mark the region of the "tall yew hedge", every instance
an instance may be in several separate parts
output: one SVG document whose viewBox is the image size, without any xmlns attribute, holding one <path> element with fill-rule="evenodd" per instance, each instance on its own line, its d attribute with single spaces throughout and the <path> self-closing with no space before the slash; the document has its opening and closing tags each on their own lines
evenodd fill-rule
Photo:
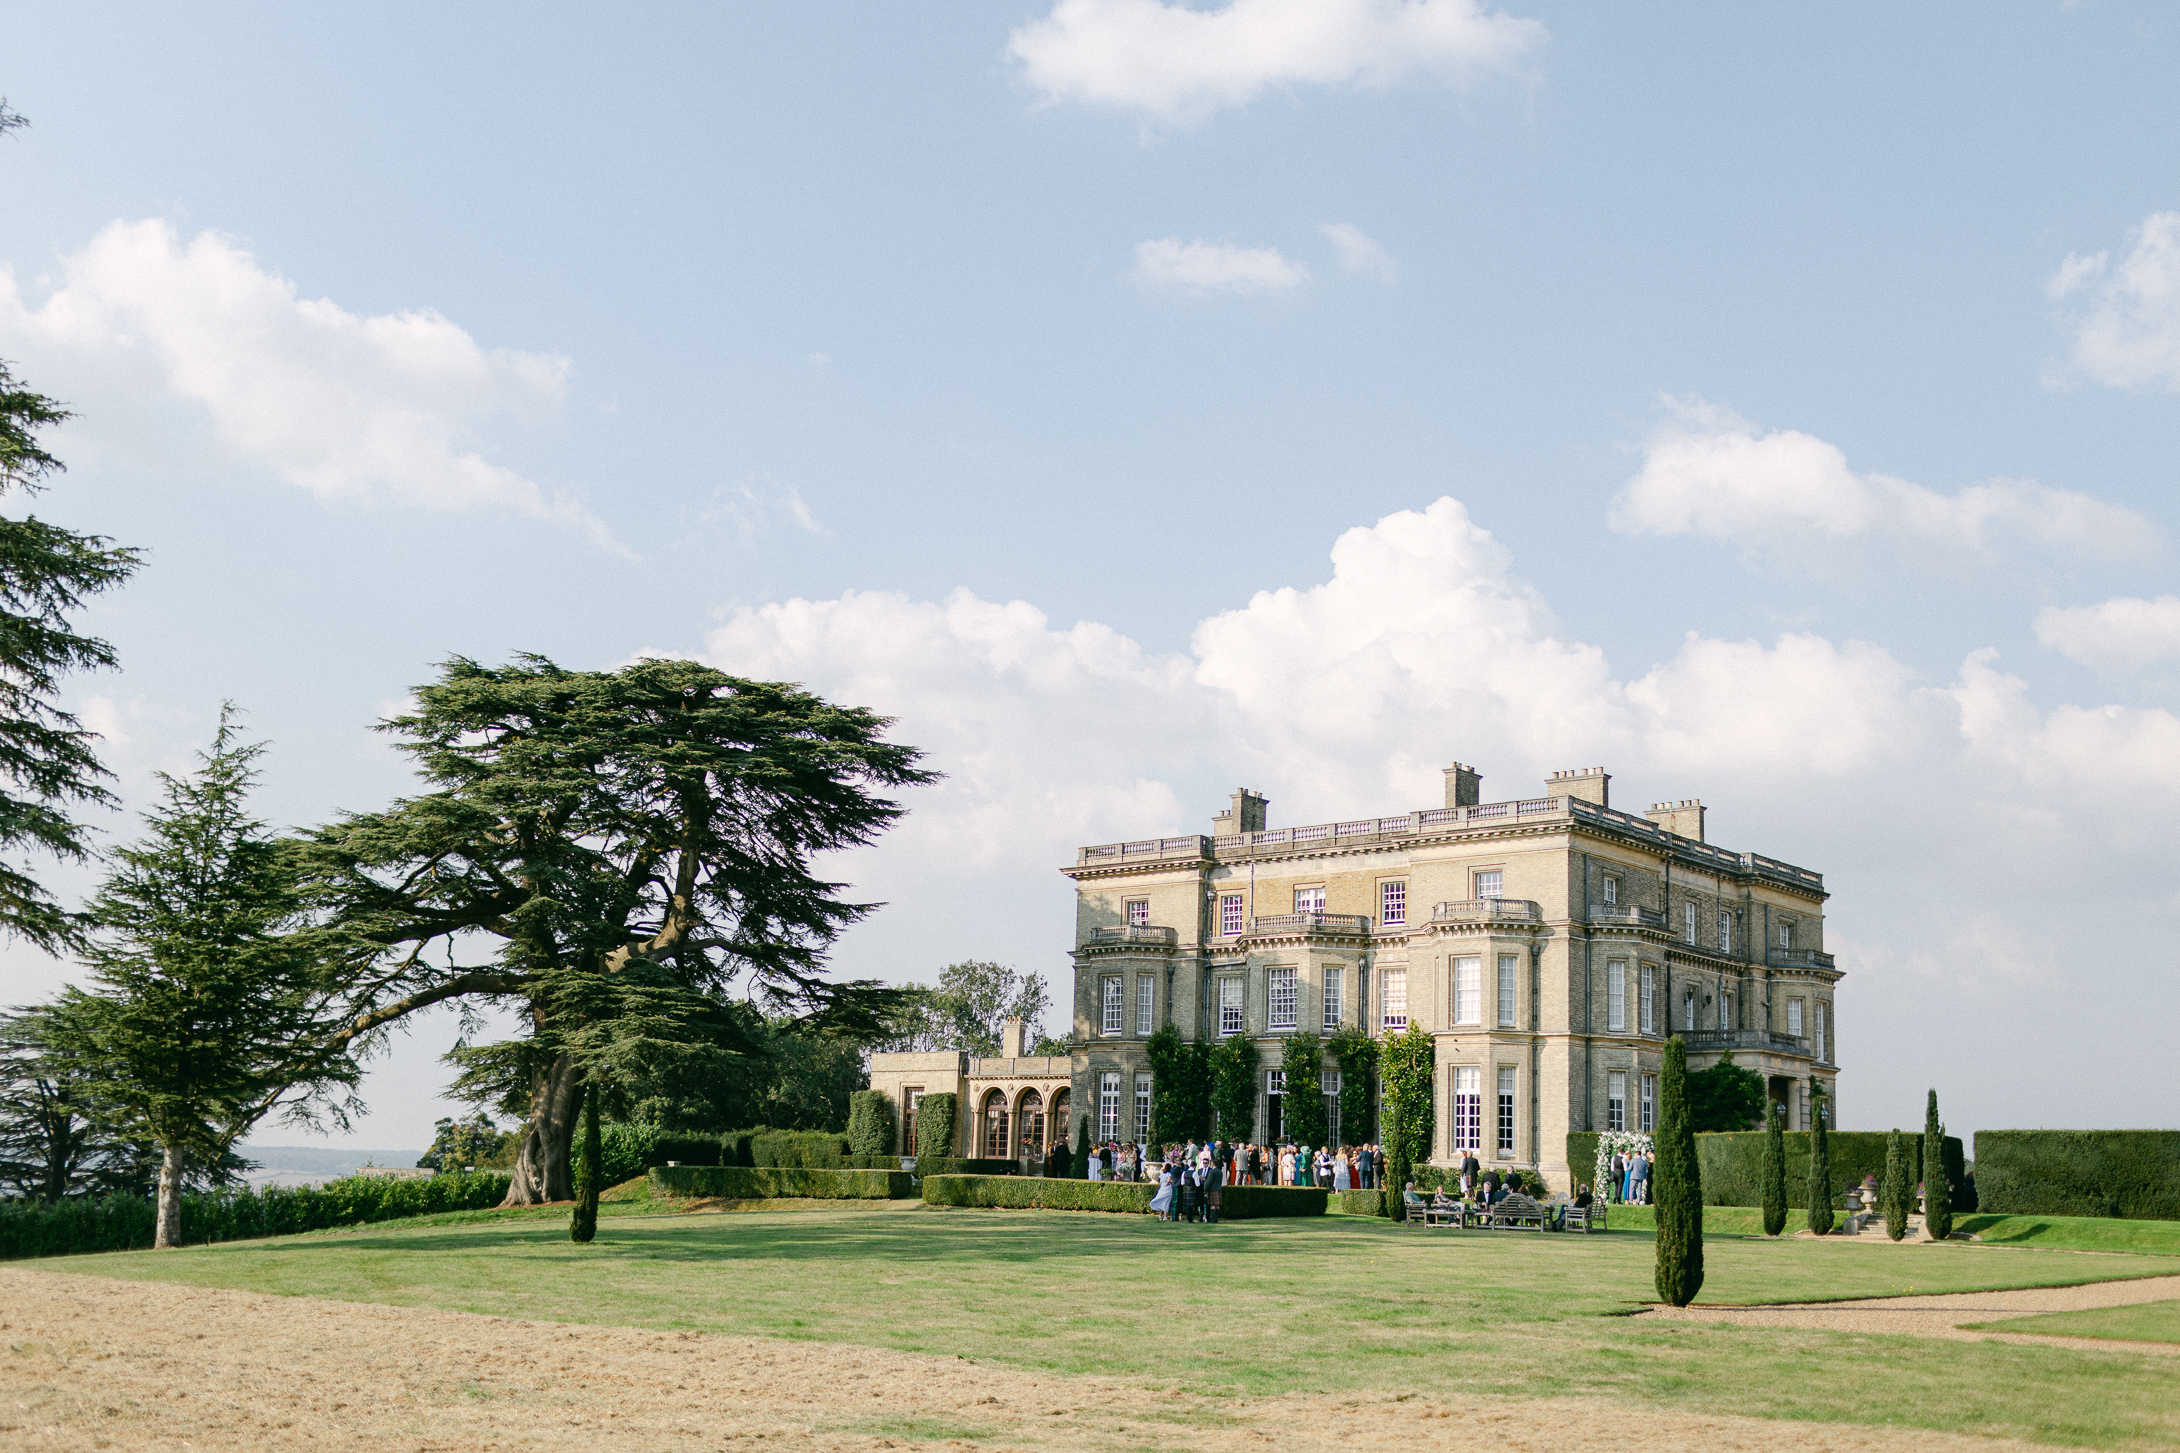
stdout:
<svg viewBox="0 0 2180 1453">
<path fill-rule="evenodd" d="M 1994 1130 L 1975 1133 L 1977 1210 L 1982 1213 L 2088 1216 L 2180 1220 L 2180 1130 Z"/>
</svg>

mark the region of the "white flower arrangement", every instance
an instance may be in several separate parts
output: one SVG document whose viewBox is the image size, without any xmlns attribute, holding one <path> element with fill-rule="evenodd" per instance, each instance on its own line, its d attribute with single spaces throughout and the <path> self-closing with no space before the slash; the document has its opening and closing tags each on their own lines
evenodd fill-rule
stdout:
<svg viewBox="0 0 2180 1453">
<path fill-rule="evenodd" d="M 1612 1173 L 1612 1160 L 1615 1152 L 1631 1156 L 1638 1152 L 1654 1158 L 1654 1138 L 1648 1134 L 1620 1131 L 1598 1132 L 1596 1165 L 1594 1169 L 1593 1192 L 1603 1200 L 1617 1200 L 1619 1193 L 1619 1183 Z"/>
</svg>

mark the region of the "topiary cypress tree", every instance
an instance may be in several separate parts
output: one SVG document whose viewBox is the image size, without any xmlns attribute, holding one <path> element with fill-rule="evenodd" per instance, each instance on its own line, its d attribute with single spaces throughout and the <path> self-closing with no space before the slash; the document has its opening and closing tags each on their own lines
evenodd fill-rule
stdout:
<svg viewBox="0 0 2180 1453">
<path fill-rule="evenodd" d="M 570 1239 L 577 1243 L 587 1243 L 594 1239 L 597 1225 L 600 1185 L 601 1137 L 598 1114 L 599 1088 L 590 1084 L 584 1092 L 583 1121 L 583 1139 L 574 1170 L 575 1205 L 571 1220 Z"/>
<path fill-rule="evenodd" d="M 1776 1102 L 1769 1102 L 1766 1111 L 1766 1129 L 1762 1175 L 1762 1201 L 1764 1234 L 1774 1237 L 1781 1235 L 1786 1222 L 1788 1210 L 1785 1160 L 1783 1107 Z"/>
<path fill-rule="evenodd" d="M 1655 1204 L 1655 1285 L 1661 1299 L 1671 1306 L 1684 1306 L 1694 1299 L 1704 1280 L 1701 1185 L 1688 1099 L 1685 1040 L 1677 1035 L 1667 1043 L 1661 1077 L 1658 1126 L 1654 1139 L 1653 1191 Z"/>
<path fill-rule="evenodd" d="M 1888 1134 L 1884 1167 L 1879 1190 L 1879 1205 L 1883 1215 L 1887 1234 L 1894 1242 L 1903 1239 L 1908 1228 L 1911 1200 L 1903 1137 L 1898 1129 L 1894 1129 Z"/>
<path fill-rule="evenodd" d="M 1089 1162 L 1092 1152 L 1092 1146 L 1089 1113 L 1085 1111 L 1079 1121 L 1079 1130 L 1074 1159 L 1073 1175 L 1087 1179 Z"/>
<path fill-rule="evenodd" d="M 1952 1228 L 1951 1189 L 1945 1171 L 1943 1126 L 1940 1120 L 1936 1094 L 1933 1088 L 1928 1094 L 1922 1158 L 1926 1233 L 1933 1239 L 1944 1240 L 1950 1236 Z"/>
<path fill-rule="evenodd" d="M 1811 1110 L 1811 1155 L 1809 1168 L 1807 1225 L 1812 1234 L 1821 1236 L 1831 1232 L 1834 1222 L 1833 1192 L 1825 1111 L 1821 1082 L 1810 1081 Z"/>
</svg>

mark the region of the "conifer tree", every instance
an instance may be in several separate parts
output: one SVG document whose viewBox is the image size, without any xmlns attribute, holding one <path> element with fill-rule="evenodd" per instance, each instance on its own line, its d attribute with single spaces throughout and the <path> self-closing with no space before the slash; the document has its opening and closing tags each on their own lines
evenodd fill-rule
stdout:
<svg viewBox="0 0 2180 1453">
<path fill-rule="evenodd" d="M 1934 1240 L 1947 1240 L 1952 1230 L 1951 1187 L 1945 1170 L 1944 1151 L 1944 1129 L 1940 1120 L 1936 1093 L 1933 1087 L 1928 1094 L 1922 1156 L 1925 1224 L 1927 1234 Z"/>
<path fill-rule="evenodd" d="M 582 1141 L 574 1170 L 575 1205 L 572 1213 L 570 1231 L 571 1241 L 588 1244 L 595 1236 L 598 1216 L 601 1139 L 598 1110 L 600 1087 L 594 1082 L 585 1087 L 584 1096 Z"/>
<path fill-rule="evenodd" d="M 1819 1236 L 1830 1234 L 1834 1223 L 1833 1192 L 1824 1101 L 1821 1083 L 1813 1079 L 1810 1083 L 1811 1126 L 1811 1153 L 1808 1177 L 1807 1229 Z"/>
<path fill-rule="evenodd" d="M 1787 1220 L 1788 1202 L 1783 1131 L 1784 1122 L 1783 1107 L 1776 1102 L 1767 1104 L 1762 1196 L 1764 1234 L 1775 1237 L 1780 1235 Z"/>
<path fill-rule="evenodd" d="M 1888 1135 L 1885 1161 L 1879 1192 L 1879 1201 L 1888 1237 L 1896 1242 L 1903 1239 L 1907 1231 L 1912 1197 L 1905 1161 L 1905 1145 L 1900 1131 L 1894 1128 Z"/>
<path fill-rule="evenodd" d="M 1085 1111 L 1080 1118 L 1073 1173 L 1076 1177 L 1087 1179 L 1092 1144 L 1089 1113 Z"/>
<path fill-rule="evenodd" d="M 1688 1096 L 1685 1039 L 1676 1035 L 1666 1046 L 1659 1088 L 1660 1096 L 1653 1172 L 1655 1207 L 1655 1285 L 1661 1299 L 1671 1306 L 1684 1306 L 1694 1299 L 1704 1280 L 1701 1183 Z"/>
</svg>

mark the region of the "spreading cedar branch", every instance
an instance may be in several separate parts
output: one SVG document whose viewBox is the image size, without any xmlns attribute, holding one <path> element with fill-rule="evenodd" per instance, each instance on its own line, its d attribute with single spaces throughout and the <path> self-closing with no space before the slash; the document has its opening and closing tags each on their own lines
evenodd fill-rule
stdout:
<svg viewBox="0 0 2180 1453">
<path fill-rule="evenodd" d="M 447 1001 L 512 1003 L 529 1022 L 523 1044 L 465 1049 L 471 1087 L 530 1088 L 528 1142 L 543 1164 L 540 1195 L 555 1190 L 580 1084 L 680 1054 L 732 1053 L 743 1046 L 715 1002 L 729 987 L 775 1011 L 803 1016 L 814 1028 L 875 1039 L 900 1008 L 898 991 L 826 978 L 823 957 L 840 932 L 872 911 L 811 871 L 816 854 L 871 843 L 903 810 L 882 792 L 932 781 L 914 749 L 882 740 L 889 719 L 830 703 L 793 685 L 748 681 L 685 660 L 642 661 L 614 673 L 572 672 L 530 655 L 498 669 L 457 658 L 417 694 L 417 710 L 384 723 L 434 791 L 316 830 L 302 848 L 321 954 L 345 965 L 359 1010 L 340 1038 L 365 1043 L 410 1013 Z"/>
</svg>

